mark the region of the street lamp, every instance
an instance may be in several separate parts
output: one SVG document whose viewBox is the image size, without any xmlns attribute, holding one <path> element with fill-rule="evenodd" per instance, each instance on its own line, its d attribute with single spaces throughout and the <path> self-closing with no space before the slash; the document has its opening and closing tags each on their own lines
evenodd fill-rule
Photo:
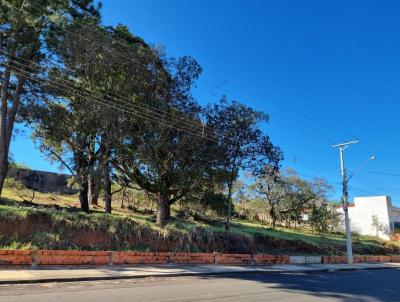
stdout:
<svg viewBox="0 0 400 302">
<path fill-rule="evenodd" d="M 351 174 L 348 178 L 347 181 L 348 181 L 355 175 L 370 161 L 376 160 L 376 156 L 374 155 L 372 156 L 359 165 Z"/>
<path fill-rule="evenodd" d="M 333 145 L 334 148 L 339 147 L 340 151 L 341 167 L 342 185 L 342 189 L 343 199 L 342 197 L 344 215 L 345 217 L 346 239 L 347 252 L 348 264 L 352 264 L 353 262 L 352 246 L 351 235 L 350 224 L 348 212 L 348 193 L 347 188 L 348 180 L 352 178 L 365 164 L 371 160 L 375 160 L 377 158 L 374 156 L 370 157 L 369 159 L 364 162 L 347 178 L 347 175 L 345 167 L 344 158 L 344 151 L 349 145 L 359 143 L 359 140 L 353 140 L 355 141 L 346 142 Z"/>
</svg>

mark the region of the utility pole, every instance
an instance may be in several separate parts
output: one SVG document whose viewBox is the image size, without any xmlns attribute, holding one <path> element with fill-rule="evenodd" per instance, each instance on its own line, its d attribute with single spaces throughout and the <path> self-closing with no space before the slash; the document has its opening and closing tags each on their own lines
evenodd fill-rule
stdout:
<svg viewBox="0 0 400 302">
<path fill-rule="evenodd" d="M 345 218 L 346 238 L 347 252 L 348 264 L 352 264 L 353 262 L 352 245 L 350 225 L 348 210 L 348 198 L 347 181 L 348 183 L 347 175 L 345 167 L 344 158 L 344 151 L 349 145 L 359 143 L 359 140 L 355 140 L 353 141 L 346 142 L 333 145 L 334 149 L 335 148 L 339 147 L 340 151 L 341 168 L 342 184 L 342 192 L 343 198 L 342 196 L 343 207 Z"/>
</svg>

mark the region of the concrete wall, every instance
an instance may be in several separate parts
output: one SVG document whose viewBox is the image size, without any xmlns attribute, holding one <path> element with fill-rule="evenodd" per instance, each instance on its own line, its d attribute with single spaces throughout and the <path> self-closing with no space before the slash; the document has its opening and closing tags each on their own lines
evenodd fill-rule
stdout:
<svg viewBox="0 0 400 302">
<path fill-rule="evenodd" d="M 400 209 L 394 208 L 392 205 L 390 196 L 371 196 L 367 197 L 354 197 L 354 205 L 349 207 L 349 212 L 351 231 L 364 235 L 376 236 L 389 241 L 393 228 L 394 221 L 400 221 Z M 343 212 L 342 207 L 337 211 Z M 378 224 L 374 223 L 374 216 L 375 219 Z"/>
<path fill-rule="evenodd" d="M 22 182 L 27 188 L 35 190 L 41 192 L 45 192 L 61 194 L 72 194 L 78 191 L 67 187 L 67 181 L 70 175 L 54 173 L 34 170 L 24 169 L 10 168 L 7 175 L 9 177 L 14 178 Z"/>
</svg>

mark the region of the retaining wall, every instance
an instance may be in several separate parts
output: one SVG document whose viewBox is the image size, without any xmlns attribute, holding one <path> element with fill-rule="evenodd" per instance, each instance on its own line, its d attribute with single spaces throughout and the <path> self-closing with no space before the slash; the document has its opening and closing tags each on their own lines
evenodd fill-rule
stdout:
<svg viewBox="0 0 400 302">
<path fill-rule="evenodd" d="M 208 264 L 231 265 L 256 265 L 279 264 L 299 264 L 322 263 L 330 264 L 347 263 L 347 256 L 292 256 L 278 255 L 256 254 L 231 254 L 209 253 L 184 253 L 162 252 L 127 252 L 105 251 L 81 251 L 59 250 L 0 250 L 0 265 L 107 265 L 140 264 Z M 354 256 L 354 263 L 377 262 L 400 262 L 400 256 Z"/>
<path fill-rule="evenodd" d="M 77 189 L 69 188 L 67 184 L 68 180 L 71 176 L 66 174 L 55 173 L 35 170 L 15 168 L 11 166 L 7 173 L 7 177 L 13 178 L 22 182 L 27 188 L 35 190 L 41 192 L 61 194 L 74 194 L 78 192 Z"/>
</svg>

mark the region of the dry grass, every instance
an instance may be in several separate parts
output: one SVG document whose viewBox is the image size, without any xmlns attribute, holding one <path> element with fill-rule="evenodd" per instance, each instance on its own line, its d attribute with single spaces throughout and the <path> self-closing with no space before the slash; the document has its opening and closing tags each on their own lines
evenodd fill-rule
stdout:
<svg viewBox="0 0 400 302">
<path fill-rule="evenodd" d="M 77 195 L 66 195 L 52 194 L 36 192 L 35 197 L 31 204 L 27 204 L 20 196 L 27 200 L 31 200 L 32 190 L 24 189 L 17 193 L 14 189 L 4 187 L 2 195 L 2 199 L 8 202 L 0 207 L 0 214 L 6 215 L 10 214 L 25 215 L 26 211 L 23 209 L 28 205 L 31 210 L 41 209 L 52 215 L 70 215 L 68 211 L 79 212 L 79 199 Z M 305 227 L 295 229 L 281 228 L 272 229 L 266 226 L 261 224 L 243 221 L 235 221 L 232 226 L 231 232 L 241 236 L 263 235 L 277 239 L 300 241 L 315 246 L 327 248 L 343 247 L 345 244 L 345 239 L 343 235 L 331 234 L 315 234 L 309 228 Z M 114 215 L 108 215 L 108 219 L 123 219 L 128 217 L 138 223 L 147 227 L 162 236 L 166 236 L 172 232 L 187 233 L 197 228 L 201 228 L 212 234 L 220 233 L 224 232 L 224 225 L 216 223 L 208 223 L 192 220 L 185 220 L 173 218 L 165 228 L 161 228 L 155 224 L 154 215 L 135 212 L 128 208 L 121 208 L 119 200 L 113 203 L 112 211 Z M 387 242 L 374 237 L 362 236 L 355 236 L 353 238 L 355 245 L 364 246 L 372 249 L 390 245 L 394 245 L 400 248 L 400 242 Z M 100 222 L 104 217 L 104 205 L 100 198 L 98 206 L 92 206 L 92 214 L 83 214 L 95 218 L 95 220 Z M 69 220 L 80 219 L 83 217 L 74 216 L 68 217 Z"/>
</svg>

